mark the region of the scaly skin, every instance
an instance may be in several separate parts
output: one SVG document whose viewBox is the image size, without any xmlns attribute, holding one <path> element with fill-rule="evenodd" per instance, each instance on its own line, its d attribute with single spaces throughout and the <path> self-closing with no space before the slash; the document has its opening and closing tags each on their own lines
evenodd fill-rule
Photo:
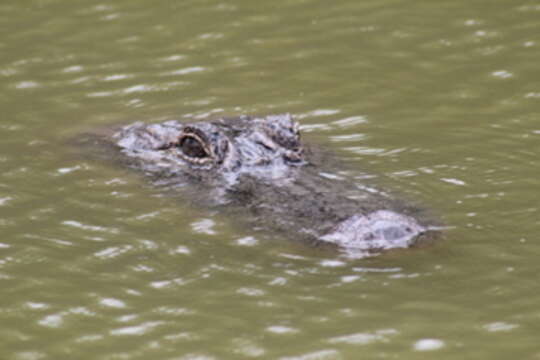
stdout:
<svg viewBox="0 0 540 360">
<path fill-rule="evenodd" d="M 417 238 L 429 230 L 415 218 L 416 209 L 405 206 L 375 191 L 367 191 L 353 182 L 324 176 L 323 164 L 317 164 L 301 143 L 298 123 L 292 120 L 291 115 L 276 115 L 258 118 L 244 116 L 189 124 L 172 121 L 156 124 L 136 123 L 125 127 L 112 136 L 122 153 L 132 160 L 132 166 L 145 172 L 161 184 L 198 183 L 212 199 L 205 201 L 218 206 L 231 206 L 233 212 L 241 212 L 248 222 L 259 228 L 283 232 L 289 237 L 302 240 L 315 245 L 328 245 L 342 249 L 349 254 L 356 256 L 370 255 L 384 250 L 414 246 Z"/>
</svg>

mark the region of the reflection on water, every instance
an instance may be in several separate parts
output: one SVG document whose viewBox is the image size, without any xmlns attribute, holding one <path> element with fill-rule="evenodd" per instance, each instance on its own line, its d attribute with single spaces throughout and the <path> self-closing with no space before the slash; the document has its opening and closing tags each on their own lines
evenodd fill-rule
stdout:
<svg viewBox="0 0 540 360">
<path fill-rule="evenodd" d="M 471 356 L 478 358 L 532 358 L 539 355 L 536 334 L 538 254 L 538 156 L 540 97 L 537 64 L 540 52 L 537 36 L 539 6 L 527 1 L 436 2 L 348 1 L 332 5 L 318 1 L 238 2 L 191 1 L 151 4 L 141 1 L 120 1 L 91 4 L 81 1 L 38 0 L 0 4 L 0 79 L 2 118 L 0 122 L 0 280 L 0 348 L 5 359 L 227 359 L 231 358 L 328 359 L 395 357 L 416 359 L 421 351 L 448 359 Z M 65 141 L 79 134 L 140 120 L 195 119 L 243 113 L 261 114 L 290 112 L 301 122 L 306 141 L 333 149 L 346 165 L 342 173 L 323 175 L 356 178 L 360 187 L 374 185 L 395 196 L 427 206 L 451 228 L 437 245 L 355 261 L 299 245 L 279 235 L 241 228 L 213 211 L 194 208 L 149 185 L 141 176 L 71 152 Z"/>
</svg>

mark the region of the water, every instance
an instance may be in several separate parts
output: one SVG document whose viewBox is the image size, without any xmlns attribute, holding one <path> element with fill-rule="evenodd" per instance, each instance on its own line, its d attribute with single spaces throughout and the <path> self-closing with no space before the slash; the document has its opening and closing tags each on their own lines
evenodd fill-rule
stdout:
<svg viewBox="0 0 540 360">
<path fill-rule="evenodd" d="M 22 2 L 6 1 L 0 5 L 0 107 L 3 113 L 0 128 L 0 358 L 19 360 L 48 359 L 305 359 L 399 358 L 479 359 L 540 358 L 537 272 L 540 252 L 538 195 L 540 122 L 539 31 L 540 6 L 534 1 L 344 1 L 337 3 L 300 0 L 265 2 L 237 1 L 184 1 L 180 2 L 35 0 Z M 261 234 L 235 225 L 229 218 L 168 198 L 139 175 L 75 154 L 66 143 L 75 135 L 114 124 L 182 118 L 192 120 L 225 114 L 263 114 L 289 112 L 301 121 L 306 140 L 329 148 L 373 182 L 433 209 L 452 228 L 437 245 L 358 261 L 304 247 L 272 234 Z"/>
</svg>

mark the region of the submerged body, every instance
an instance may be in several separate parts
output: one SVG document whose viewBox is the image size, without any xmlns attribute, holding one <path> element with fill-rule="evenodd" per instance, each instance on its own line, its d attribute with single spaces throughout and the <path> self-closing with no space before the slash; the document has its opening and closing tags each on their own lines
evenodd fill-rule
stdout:
<svg viewBox="0 0 540 360">
<path fill-rule="evenodd" d="M 328 173 L 311 152 L 306 150 L 301 142 L 298 124 L 288 115 L 277 115 L 258 118 L 247 117 L 225 118 L 213 121 L 187 124 L 176 121 L 170 121 L 158 124 L 137 123 L 124 127 L 113 136 L 115 142 L 132 166 L 143 171 L 158 183 L 172 185 L 199 184 L 200 199 L 216 206 L 228 206 L 258 228 L 284 232 L 288 237 L 301 240 L 314 245 L 329 245 L 359 256 L 377 253 L 383 250 L 413 246 L 419 237 L 428 231 L 429 227 L 416 218 L 417 209 L 404 206 L 384 195 Z"/>
</svg>

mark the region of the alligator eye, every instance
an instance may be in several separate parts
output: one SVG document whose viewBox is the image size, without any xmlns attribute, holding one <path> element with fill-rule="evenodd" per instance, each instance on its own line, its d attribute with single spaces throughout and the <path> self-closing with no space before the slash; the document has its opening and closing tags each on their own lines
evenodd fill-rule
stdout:
<svg viewBox="0 0 540 360">
<path fill-rule="evenodd" d="M 189 136 L 184 136 L 179 143 L 179 147 L 186 156 L 193 158 L 203 158 L 208 156 L 208 155 L 203 146 L 199 140 L 193 137 Z"/>
<path fill-rule="evenodd" d="M 191 136 L 184 136 L 181 140 L 178 146 L 186 156 L 193 158 L 204 158 L 209 156 L 207 152 L 201 142 L 197 139 Z"/>
</svg>

